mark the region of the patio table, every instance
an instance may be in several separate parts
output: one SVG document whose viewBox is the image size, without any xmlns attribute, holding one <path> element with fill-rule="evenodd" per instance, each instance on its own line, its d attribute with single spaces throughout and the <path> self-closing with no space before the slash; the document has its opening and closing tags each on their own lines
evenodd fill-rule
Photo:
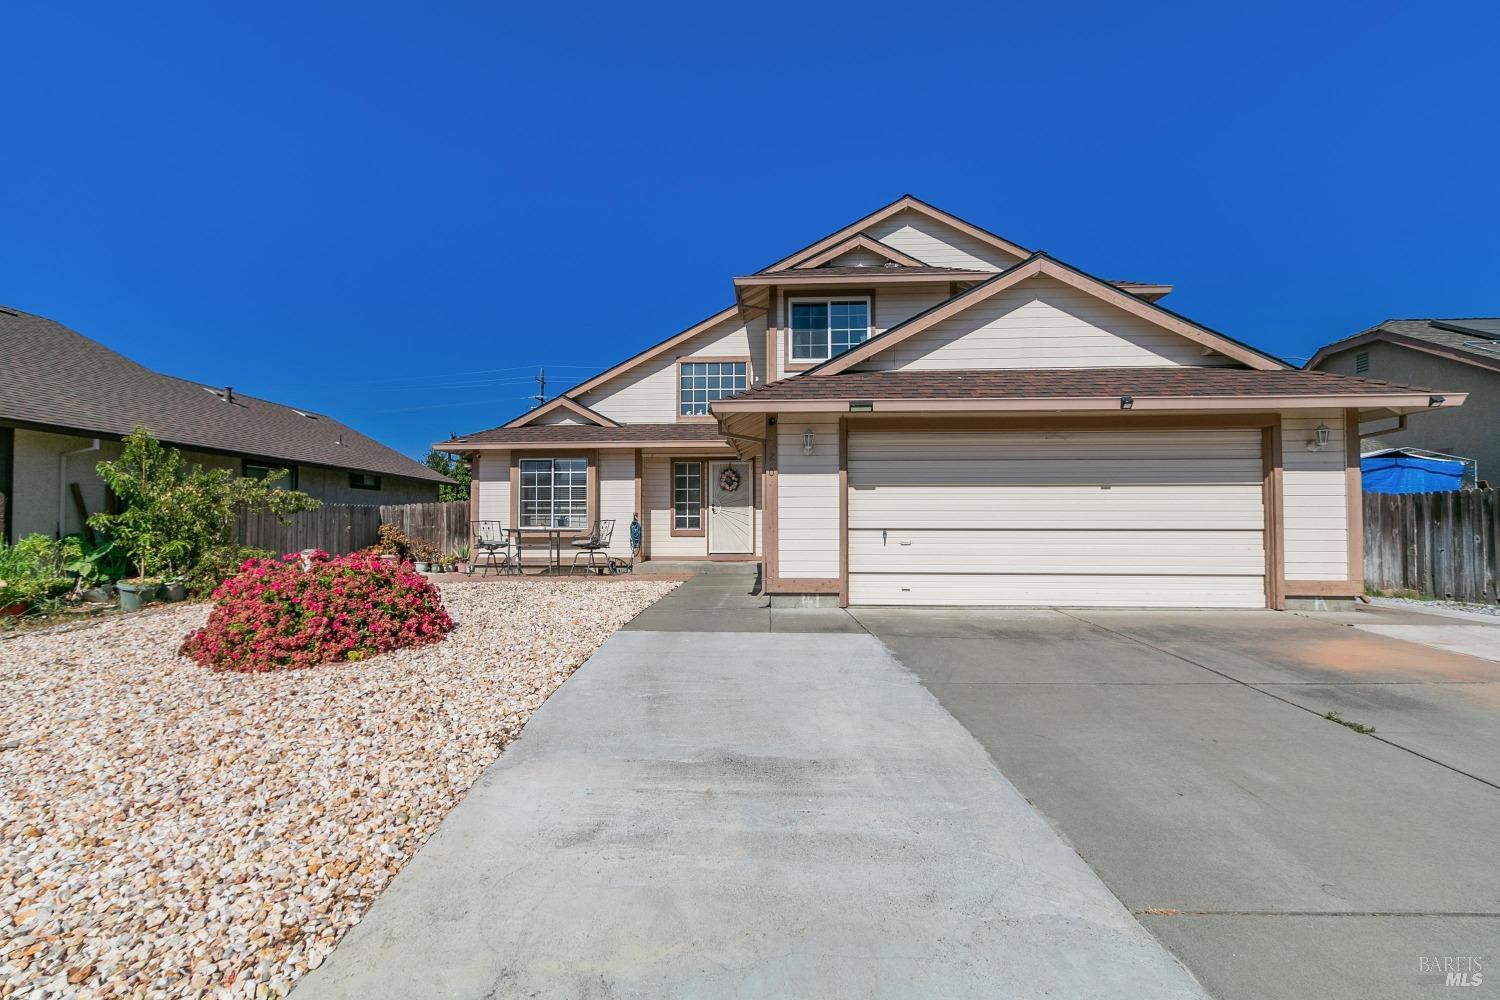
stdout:
<svg viewBox="0 0 1500 1000">
<path fill-rule="evenodd" d="M 573 529 L 546 528 L 540 527 L 529 527 L 518 530 L 519 541 L 524 541 L 526 535 L 540 535 L 546 537 L 549 550 L 549 565 L 542 571 L 543 575 L 552 571 L 561 572 L 561 537 L 565 530 L 571 531 Z M 518 552 L 524 552 L 523 548 L 518 542 Z"/>
</svg>

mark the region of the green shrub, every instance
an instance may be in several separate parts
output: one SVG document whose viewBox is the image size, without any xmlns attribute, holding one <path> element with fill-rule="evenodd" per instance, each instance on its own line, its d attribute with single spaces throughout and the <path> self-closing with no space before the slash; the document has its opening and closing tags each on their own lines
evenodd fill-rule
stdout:
<svg viewBox="0 0 1500 1000">
<path fill-rule="evenodd" d="M 59 544 L 41 534 L 32 534 L 9 546 L 0 543 L 0 608 L 20 604 L 30 609 L 47 600 L 62 595 L 71 588 L 72 582 L 63 569 L 63 559 Z"/>
<path fill-rule="evenodd" d="M 205 599 L 225 580 L 238 574 L 248 561 L 273 559 L 275 554 L 268 550 L 245 546 L 229 545 L 212 548 L 204 553 L 187 577 L 187 589 L 193 598 Z"/>
</svg>

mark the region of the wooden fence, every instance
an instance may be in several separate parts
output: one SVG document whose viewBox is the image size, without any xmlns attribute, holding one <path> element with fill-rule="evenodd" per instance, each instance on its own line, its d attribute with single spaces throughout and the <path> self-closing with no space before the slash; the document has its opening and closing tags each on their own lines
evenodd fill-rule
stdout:
<svg viewBox="0 0 1500 1000">
<path fill-rule="evenodd" d="M 1500 600 L 1500 502 L 1494 489 L 1468 489 L 1454 492 L 1413 494 L 1363 493 L 1365 583 L 1377 589 L 1403 589 L 1441 598 L 1488 603 Z"/>
<path fill-rule="evenodd" d="M 442 555 L 469 544 L 469 501 L 444 502 L 383 506 L 379 507 L 381 523 L 395 523 L 411 540 L 424 542 L 436 548 Z"/>
<path fill-rule="evenodd" d="M 383 506 L 325 504 L 317 510 L 291 514 L 287 524 L 282 524 L 273 515 L 240 513 L 234 538 L 241 544 L 285 554 L 315 547 L 336 555 L 368 547 L 377 541 L 379 525 L 394 522 L 412 539 L 426 542 L 445 553 L 469 542 L 468 501 L 455 501 Z"/>
</svg>

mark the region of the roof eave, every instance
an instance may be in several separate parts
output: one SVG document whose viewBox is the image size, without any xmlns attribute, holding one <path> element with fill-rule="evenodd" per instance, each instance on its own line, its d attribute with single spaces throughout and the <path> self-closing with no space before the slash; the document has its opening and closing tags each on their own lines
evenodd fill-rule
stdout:
<svg viewBox="0 0 1500 1000">
<path fill-rule="evenodd" d="M 1464 404 L 1468 393 L 1420 393 L 1267 394 L 1228 396 L 1133 396 L 1129 411 L 1122 410 L 1121 396 L 964 398 L 884 398 L 858 395 L 814 400 L 783 399 L 722 401 L 711 404 L 711 410 L 717 417 L 743 412 L 848 412 L 851 402 L 870 403 L 872 413 L 970 412 L 1033 412 L 1248 411 L 1374 407 L 1399 411 L 1432 410 L 1431 397 L 1442 395 L 1442 409 Z"/>
</svg>

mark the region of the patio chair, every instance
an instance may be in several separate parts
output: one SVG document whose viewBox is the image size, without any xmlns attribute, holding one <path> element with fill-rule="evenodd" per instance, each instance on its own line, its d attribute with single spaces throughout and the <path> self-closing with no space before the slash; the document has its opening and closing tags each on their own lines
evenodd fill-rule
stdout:
<svg viewBox="0 0 1500 1000">
<path fill-rule="evenodd" d="M 514 529 L 505 529 L 499 521 L 477 521 L 472 523 L 472 535 L 474 539 L 468 571 L 472 576 L 476 568 L 482 567 L 486 574 L 492 568 L 502 572 L 518 572 L 520 566 Z"/>
<path fill-rule="evenodd" d="M 586 568 L 607 571 L 612 568 L 606 551 L 610 543 L 615 523 L 615 519 L 603 519 L 595 522 L 594 528 L 587 537 L 573 540 L 572 545 L 578 549 L 573 560 L 572 571 L 576 572 L 579 567 L 578 563 L 580 558 L 587 558 Z"/>
</svg>

